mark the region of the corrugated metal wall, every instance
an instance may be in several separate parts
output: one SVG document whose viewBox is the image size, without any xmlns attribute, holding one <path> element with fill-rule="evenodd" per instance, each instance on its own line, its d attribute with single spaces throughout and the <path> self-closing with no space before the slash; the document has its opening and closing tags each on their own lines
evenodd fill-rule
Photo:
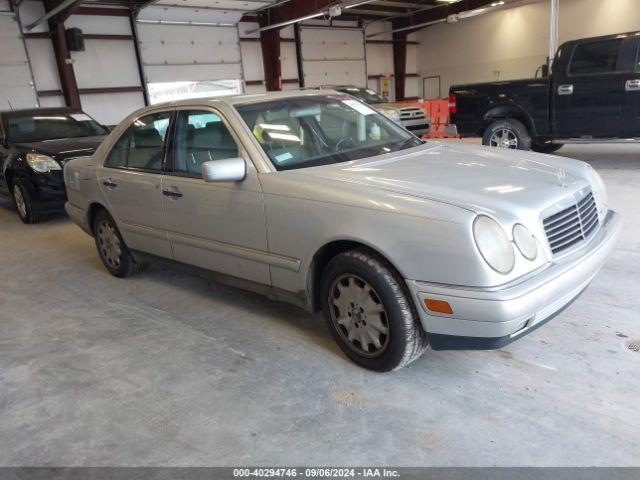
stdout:
<svg viewBox="0 0 640 480">
<path fill-rule="evenodd" d="M 1 0 L 0 5 L 0 110 L 20 108 L 32 108 L 37 106 L 38 104 L 27 54 L 20 30 L 20 26 L 14 14 L 9 8 L 8 2 Z"/>
<path fill-rule="evenodd" d="M 265 92 L 261 46 L 258 33 L 250 33 L 258 24 L 239 21 L 246 12 L 239 9 L 225 10 L 198 8 L 198 0 L 186 0 L 191 8 L 156 5 L 143 10 L 136 25 L 145 81 L 150 82 L 209 80 L 243 80 L 246 93 Z M 86 52 L 71 52 L 83 109 L 103 123 L 115 124 L 132 111 L 145 105 L 130 19 L 126 16 L 72 15 L 65 23 L 66 28 L 79 27 L 85 35 Z M 370 77 L 393 72 L 392 48 L 390 43 L 365 44 L 362 30 L 357 28 L 330 28 L 321 21 L 312 21 L 301 27 L 303 66 L 306 87 L 327 84 L 353 84 L 377 88 L 377 81 Z M 0 66 L 0 102 L 3 96 L 19 99 L 20 106 L 60 106 L 64 103 L 51 40 L 45 34 L 49 30 L 45 21 L 29 33 L 40 33 L 40 37 L 31 35 L 25 40 L 26 52 L 17 25 L 10 15 L 0 16 L 2 23 L 0 49 L 0 62 L 13 64 Z M 280 30 L 283 89 L 299 89 L 297 57 L 293 26 Z M 22 24 L 28 24 L 44 14 L 41 1 L 23 0 L 19 11 Z M 31 84 L 31 73 L 26 62 L 27 52 L 31 60 L 35 89 Z M 418 95 L 407 78 L 407 95 Z M 352 22 L 340 22 L 339 27 L 353 27 Z M 6 0 L 0 0 L 0 9 L 9 7 Z M 232 5 L 242 3 L 235 0 L 220 0 Z M 190 21 L 209 24 L 205 25 L 183 24 Z M 390 28 L 383 21 L 376 28 Z M 416 59 L 408 58 L 409 69 Z"/>
</svg>

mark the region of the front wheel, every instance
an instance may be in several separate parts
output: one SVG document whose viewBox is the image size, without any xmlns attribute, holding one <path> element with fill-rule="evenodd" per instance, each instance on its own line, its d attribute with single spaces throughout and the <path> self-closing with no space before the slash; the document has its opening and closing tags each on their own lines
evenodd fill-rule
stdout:
<svg viewBox="0 0 640 480">
<path fill-rule="evenodd" d="M 28 192 L 20 180 L 15 180 L 12 184 L 11 190 L 13 201 L 20 219 L 26 224 L 32 224 L 41 222 L 43 218 L 42 216 L 38 214 L 34 207 Z"/>
<path fill-rule="evenodd" d="M 531 150 L 531 137 L 525 125 L 520 121 L 513 119 L 501 119 L 491 123 L 484 133 L 483 138 L 483 145 L 500 148 L 524 150 Z"/>
<path fill-rule="evenodd" d="M 113 218 L 106 210 L 100 210 L 95 216 L 93 229 L 96 246 L 101 259 L 104 265 L 111 274 L 117 277 L 124 278 L 140 272 L 145 266 L 136 262 L 130 252 L 123 240 Z"/>
<path fill-rule="evenodd" d="M 420 357 L 427 347 L 427 339 L 418 319 L 417 313 L 401 277 L 384 260 L 364 249 L 359 249 L 346 252 L 337 256 L 329 262 L 322 275 L 321 288 L 322 309 L 330 332 L 337 344 L 350 359 L 360 366 L 371 370 L 384 372 L 399 369 Z"/>
</svg>

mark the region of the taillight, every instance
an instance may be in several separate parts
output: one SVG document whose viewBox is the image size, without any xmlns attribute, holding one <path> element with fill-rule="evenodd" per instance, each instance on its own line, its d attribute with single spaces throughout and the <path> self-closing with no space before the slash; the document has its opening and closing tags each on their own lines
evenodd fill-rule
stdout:
<svg viewBox="0 0 640 480">
<path fill-rule="evenodd" d="M 449 93 L 449 98 L 448 102 L 449 110 L 450 115 L 456 113 L 457 111 L 457 100 L 456 95 L 451 93 L 450 95 Z"/>
</svg>

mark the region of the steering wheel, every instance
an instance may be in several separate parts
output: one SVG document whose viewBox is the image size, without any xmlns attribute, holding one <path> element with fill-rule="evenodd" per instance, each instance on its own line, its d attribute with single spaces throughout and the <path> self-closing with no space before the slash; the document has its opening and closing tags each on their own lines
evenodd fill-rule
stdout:
<svg viewBox="0 0 640 480">
<path fill-rule="evenodd" d="M 344 137 L 336 143 L 334 150 L 334 151 L 339 152 L 342 148 L 343 144 L 348 144 L 350 141 L 351 146 L 354 147 L 356 146 L 356 142 L 354 141 L 352 137 Z"/>
</svg>

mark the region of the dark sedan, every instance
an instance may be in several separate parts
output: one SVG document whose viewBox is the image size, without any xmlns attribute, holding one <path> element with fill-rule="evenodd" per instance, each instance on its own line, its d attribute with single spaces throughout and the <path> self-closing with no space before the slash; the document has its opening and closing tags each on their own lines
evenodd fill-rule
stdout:
<svg viewBox="0 0 640 480">
<path fill-rule="evenodd" d="M 62 171 L 64 164 L 72 158 L 87 157 L 92 155 L 108 133 L 107 129 L 86 114 L 76 109 L 62 108 L 40 108 L 38 109 L 5 111 L 0 113 L 0 195 L 6 196 L 12 199 L 21 220 L 26 223 L 36 223 L 49 214 L 64 210 L 64 204 L 66 200 Z"/>
</svg>

